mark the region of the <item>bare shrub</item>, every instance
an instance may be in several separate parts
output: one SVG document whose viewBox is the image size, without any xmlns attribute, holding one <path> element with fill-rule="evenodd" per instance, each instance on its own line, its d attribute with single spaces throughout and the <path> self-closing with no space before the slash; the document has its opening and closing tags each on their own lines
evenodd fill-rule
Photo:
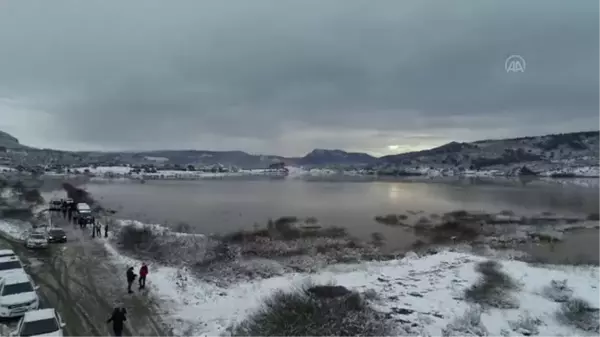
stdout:
<svg viewBox="0 0 600 337">
<path fill-rule="evenodd" d="M 112 239 L 119 249 L 141 258 L 152 258 L 168 264 L 185 265 L 194 273 L 205 281 L 221 285 L 225 285 L 236 280 L 270 277 L 286 272 L 314 272 L 328 265 L 336 263 L 355 263 L 361 261 L 392 259 L 396 256 L 383 254 L 376 244 L 365 242 L 349 237 L 344 228 L 312 226 L 298 226 L 285 221 L 279 221 L 277 226 L 275 221 L 270 221 L 266 228 L 258 228 L 248 231 L 240 231 L 220 236 L 206 237 L 190 234 L 176 233 L 149 225 L 139 226 L 133 223 L 122 227 L 116 231 Z"/>
<path fill-rule="evenodd" d="M 266 228 L 255 228 L 252 230 L 240 230 L 221 236 L 220 239 L 225 242 L 234 243 L 239 243 L 255 241 L 274 240 L 295 240 L 303 238 L 340 238 L 347 237 L 348 234 L 346 229 L 341 227 L 299 226 L 297 217 L 282 217 L 275 221 L 269 220 L 267 224 Z"/>
<path fill-rule="evenodd" d="M 44 199 L 38 189 L 26 189 L 28 190 L 24 190 L 19 196 L 19 199 L 25 202 L 31 203 L 38 204 L 38 205 L 44 203 Z"/>
<path fill-rule="evenodd" d="M 596 221 L 600 220 L 600 214 L 597 212 L 592 213 L 588 214 L 587 219 L 588 220 L 592 221 Z"/>
<path fill-rule="evenodd" d="M 403 221 L 409 218 L 407 216 L 403 214 L 398 215 L 394 214 L 387 214 L 389 215 L 381 216 L 377 216 L 374 218 L 376 222 L 389 226 L 395 226 L 412 227 L 412 226 L 404 222 Z"/>
<path fill-rule="evenodd" d="M 252 314 L 240 324 L 231 328 L 232 334 L 236 336 L 376 336 L 387 336 L 395 334 L 393 325 L 380 313 L 373 309 L 367 301 L 358 293 L 347 289 L 341 286 L 329 285 L 315 285 L 309 283 L 300 288 L 289 291 L 278 291 L 265 300 L 261 308 Z"/>
<path fill-rule="evenodd" d="M 476 306 L 468 308 L 462 316 L 456 318 L 445 327 L 442 330 L 442 336 L 446 337 L 457 336 L 488 336 L 488 331 L 481 321 L 481 309 Z"/>
<path fill-rule="evenodd" d="M 31 219 L 34 215 L 32 209 L 29 207 L 22 207 L 18 208 L 8 207 L 1 207 L 0 210 L 0 215 L 5 218 L 15 219 L 22 220 L 27 220 Z"/>
<path fill-rule="evenodd" d="M 583 299 L 577 298 L 573 298 L 563 303 L 556 315 L 559 321 L 564 324 L 575 327 L 584 331 L 596 333 L 600 332 L 600 320 L 599 309 L 591 307 L 590 303 Z"/>
<path fill-rule="evenodd" d="M 501 265 L 495 261 L 490 260 L 476 264 L 476 269 L 481 275 L 478 281 L 469 288 L 465 290 L 465 300 L 479 304 L 485 307 L 504 308 L 518 308 L 518 301 L 512 296 L 510 292 L 518 288 L 516 282 L 507 274 L 501 270 Z"/>
<path fill-rule="evenodd" d="M 515 332 L 521 335 L 526 336 L 539 335 L 539 326 L 543 323 L 541 319 L 534 317 L 530 317 L 529 313 L 525 313 L 525 314 L 515 321 L 510 321 L 508 322 L 511 329 Z"/>
<path fill-rule="evenodd" d="M 375 232 L 371 233 L 371 241 L 374 245 L 379 246 L 383 246 L 385 243 L 385 238 L 383 234 L 378 232 Z"/>
<path fill-rule="evenodd" d="M 544 297 L 555 302 L 565 302 L 569 300 L 573 295 L 573 291 L 567 284 L 567 279 L 560 281 L 552 280 L 550 284 L 544 287 L 542 293 Z"/>
<path fill-rule="evenodd" d="M 174 226 L 173 230 L 176 232 L 181 233 L 190 233 L 192 232 L 192 228 L 188 223 L 184 222 L 179 222 Z"/>
<path fill-rule="evenodd" d="M 190 235 L 176 235 L 169 231 L 159 231 L 148 225 L 141 226 L 133 225 L 125 225 L 118 229 L 113 239 L 120 250 L 126 251 L 145 259 L 152 259 L 164 263 L 177 265 L 184 262 L 197 261 L 202 261 L 210 257 L 209 252 L 213 250 L 218 244 L 202 236 Z"/>
<path fill-rule="evenodd" d="M 437 223 L 432 222 L 431 219 L 437 219 L 439 216 L 429 218 L 425 217 L 420 218 L 413 227 L 414 231 L 416 235 L 428 238 L 431 243 L 438 244 L 444 244 L 462 242 L 472 242 L 482 235 L 483 231 L 483 225 L 487 222 L 493 221 L 491 215 L 487 214 L 476 214 L 461 210 L 451 212 L 446 213 L 441 217 L 441 221 Z"/>
</svg>

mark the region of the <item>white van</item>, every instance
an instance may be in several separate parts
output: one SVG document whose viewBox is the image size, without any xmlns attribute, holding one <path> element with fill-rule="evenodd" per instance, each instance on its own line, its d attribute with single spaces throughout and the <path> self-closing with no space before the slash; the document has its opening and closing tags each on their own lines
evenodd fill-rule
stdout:
<svg viewBox="0 0 600 337">
<path fill-rule="evenodd" d="M 76 206 L 77 212 L 80 214 L 89 214 L 91 213 L 91 209 L 89 205 L 86 203 L 78 203 Z"/>
</svg>

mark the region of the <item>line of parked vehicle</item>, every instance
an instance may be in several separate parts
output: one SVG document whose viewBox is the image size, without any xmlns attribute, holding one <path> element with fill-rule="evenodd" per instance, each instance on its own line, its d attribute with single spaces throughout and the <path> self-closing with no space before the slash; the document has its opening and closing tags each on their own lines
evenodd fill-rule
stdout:
<svg viewBox="0 0 600 337">
<path fill-rule="evenodd" d="M 48 248 L 50 243 L 67 243 L 67 237 L 66 233 L 61 227 L 53 227 L 51 215 L 48 219 L 48 224 L 43 226 L 38 226 L 26 234 L 23 241 L 26 248 L 31 249 L 41 249 Z M 59 206 L 57 210 L 56 202 L 52 201 L 50 204 L 49 211 L 53 212 L 61 210 Z M 60 201 L 58 201 L 59 205 Z"/>
<path fill-rule="evenodd" d="M 0 318 L 12 318 L 21 317 L 15 330 L 10 333 L 10 336 L 18 337 L 33 336 L 64 336 L 63 330 L 66 325 L 59 313 L 53 308 L 40 309 L 40 299 L 37 293 L 39 286 L 36 285 L 30 276 L 24 269 L 20 259 L 13 250 L 8 249 L 0 250 Z"/>
</svg>

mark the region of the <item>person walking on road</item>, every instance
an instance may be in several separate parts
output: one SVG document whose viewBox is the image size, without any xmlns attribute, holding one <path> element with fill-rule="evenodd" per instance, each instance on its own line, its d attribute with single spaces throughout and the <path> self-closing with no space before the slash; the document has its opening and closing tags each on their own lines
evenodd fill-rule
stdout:
<svg viewBox="0 0 600 337">
<path fill-rule="evenodd" d="M 63 216 L 64 219 L 66 219 L 67 213 L 67 204 L 66 200 L 63 199 L 61 205 L 61 209 Z"/>
<path fill-rule="evenodd" d="M 131 287 L 137 275 L 134 272 L 134 271 L 133 267 L 129 267 L 126 274 L 128 286 L 128 293 L 133 293 Z"/>
<path fill-rule="evenodd" d="M 67 204 L 67 217 L 69 222 L 72 222 L 73 218 L 73 211 L 71 205 Z"/>
<path fill-rule="evenodd" d="M 126 315 L 126 309 L 119 305 L 119 306 L 115 307 L 110 318 L 107 321 L 107 323 L 113 323 L 113 331 L 116 337 L 117 336 L 122 336 L 123 329 L 124 325 L 124 322 L 127 320 Z"/>
<path fill-rule="evenodd" d="M 108 238 L 108 221 L 105 221 L 104 228 L 104 237 L 107 238 Z"/>
<path fill-rule="evenodd" d="M 102 237 L 101 230 L 101 224 L 96 222 L 94 217 L 94 228 L 96 232 L 96 235 L 100 238 Z"/>
<path fill-rule="evenodd" d="M 146 278 L 148 273 L 148 266 L 144 263 L 143 263 L 139 271 L 139 289 L 145 289 L 146 282 Z"/>
</svg>

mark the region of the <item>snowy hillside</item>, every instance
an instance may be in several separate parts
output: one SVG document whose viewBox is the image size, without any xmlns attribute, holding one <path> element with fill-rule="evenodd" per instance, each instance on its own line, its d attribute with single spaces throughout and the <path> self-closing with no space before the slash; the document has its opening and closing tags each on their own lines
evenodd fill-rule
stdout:
<svg viewBox="0 0 600 337">
<path fill-rule="evenodd" d="M 583 132 L 564 134 L 496 140 L 486 140 L 469 143 L 463 143 L 453 142 L 433 149 L 421 151 L 382 157 L 382 163 L 407 165 L 420 164 L 455 166 L 460 166 L 473 169 L 532 162 L 542 162 L 550 164 L 574 164 L 579 163 L 585 165 L 598 164 L 599 143 L 600 133 L 596 131 L 592 132 Z"/>
</svg>

